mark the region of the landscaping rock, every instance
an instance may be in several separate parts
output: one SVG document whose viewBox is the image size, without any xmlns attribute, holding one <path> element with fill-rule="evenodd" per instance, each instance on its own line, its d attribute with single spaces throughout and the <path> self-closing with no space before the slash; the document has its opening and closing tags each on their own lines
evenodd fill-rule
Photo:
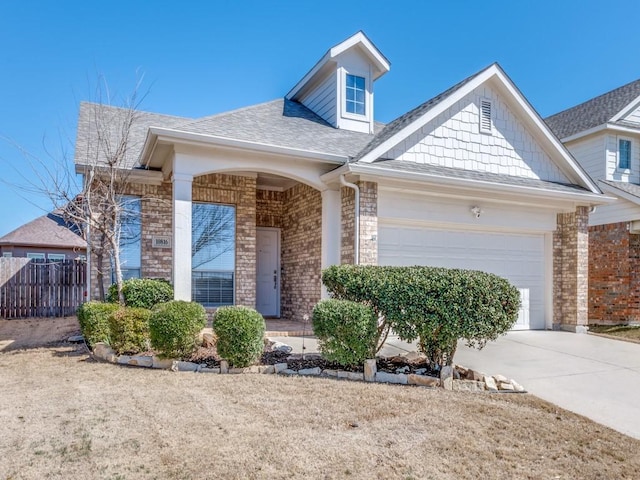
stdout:
<svg viewBox="0 0 640 480">
<path fill-rule="evenodd" d="M 408 374 L 407 377 L 407 384 L 414 385 L 430 387 L 440 387 L 440 381 L 438 378 L 434 377 L 416 374 Z"/>
<path fill-rule="evenodd" d="M 514 380 L 512 378 L 511 383 L 513 386 L 515 391 L 521 393 L 526 391 L 525 388 Z"/>
<path fill-rule="evenodd" d="M 505 376 L 501 375 L 493 375 L 493 379 L 498 383 L 504 382 L 508 382 L 508 380 Z"/>
<path fill-rule="evenodd" d="M 494 392 L 498 391 L 498 388 L 496 383 L 493 377 L 487 375 L 484 377 L 484 381 L 486 390 L 488 390 L 492 392 Z"/>
<path fill-rule="evenodd" d="M 427 371 L 427 369 L 425 368 L 418 368 L 420 369 L 416 369 L 415 372 L 416 375 L 424 375 Z"/>
<path fill-rule="evenodd" d="M 409 352 L 403 356 L 404 360 L 408 363 L 414 365 L 422 364 L 426 363 L 428 359 L 427 358 L 424 354 L 414 351 L 411 352 Z"/>
<path fill-rule="evenodd" d="M 484 382 L 469 380 L 454 380 L 452 386 L 452 390 L 456 391 L 479 392 L 484 391 L 485 387 Z"/>
<path fill-rule="evenodd" d="M 366 359 L 364 365 L 364 380 L 368 382 L 374 382 L 377 370 L 377 364 L 376 359 Z"/>
<path fill-rule="evenodd" d="M 84 342 L 84 337 L 81 335 L 76 335 L 68 338 L 68 342 L 73 343 L 80 343 Z"/>
<path fill-rule="evenodd" d="M 271 346 L 271 351 L 279 351 L 288 354 L 292 352 L 293 348 L 289 345 L 285 344 L 281 342 L 274 342 Z"/>
<path fill-rule="evenodd" d="M 484 374 L 480 372 L 476 371 L 472 369 L 468 369 L 466 376 L 466 379 L 470 380 L 479 381 L 484 381 Z"/>
<path fill-rule="evenodd" d="M 498 386 L 499 390 L 508 391 L 515 391 L 515 389 L 513 385 L 509 382 L 498 382 Z"/>
<path fill-rule="evenodd" d="M 295 370 L 287 368 L 279 372 L 278 373 L 286 375 L 296 375 L 298 372 Z"/>
<path fill-rule="evenodd" d="M 270 365 L 266 366 L 262 366 L 258 368 L 260 368 L 260 373 L 265 374 L 273 374 L 275 373 L 275 369 L 274 365 Z"/>
<path fill-rule="evenodd" d="M 334 377 L 338 377 L 338 370 L 329 369 L 325 369 L 324 371 L 323 369 L 323 374 L 327 376 Z"/>
<path fill-rule="evenodd" d="M 119 357 L 118 355 L 116 362 L 119 364 L 128 365 L 130 360 L 131 360 L 131 356 L 125 355 L 120 355 Z"/>
<path fill-rule="evenodd" d="M 227 374 L 229 370 L 229 366 L 228 361 L 224 360 L 221 360 L 220 362 L 220 366 L 221 374 Z"/>
<path fill-rule="evenodd" d="M 288 369 L 288 364 L 286 363 L 277 363 L 274 365 L 275 373 L 277 374 L 282 372 L 287 369 Z"/>
<path fill-rule="evenodd" d="M 408 373 L 410 369 L 408 366 L 403 366 L 405 367 L 400 367 L 395 370 L 395 373 L 398 374 L 404 374 Z"/>
<path fill-rule="evenodd" d="M 376 372 L 375 382 L 385 383 L 402 384 L 408 384 L 407 374 L 392 374 L 385 372 Z"/>
<path fill-rule="evenodd" d="M 364 374 L 359 372 L 358 372 L 337 371 L 337 377 L 341 379 L 346 379 L 356 381 L 363 381 L 364 379 Z"/>
<path fill-rule="evenodd" d="M 210 348 L 214 346 L 215 346 L 215 342 L 214 335 L 209 333 L 204 333 L 202 336 L 202 346 L 206 348 Z"/>
<path fill-rule="evenodd" d="M 104 343 L 96 343 L 93 349 L 93 354 L 95 358 L 113 363 L 117 362 L 117 357 L 113 349 Z"/>
<path fill-rule="evenodd" d="M 149 356 L 131 356 L 128 362 L 128 365 L 147 367 L 149 368 L 152 367 L 153 363 L 153 357 Z"/>
<path fill-rule="evenodd" d="M 172 365 L 171 370 L 175 372 L 196 372 L 200 366 L 192 362 L 180 361 L 173 361 Z"/>
<path fill-rule="evenodd" d="M 313 376 L 322 374 L 321 373 L 321 369 L 318 367 L 314 367 L 316 368 L 311 368 L 303 369 L 299 370 L 298 373 L 300 375 L 309 375 Z"/>
<path fill-rule="evenodd" d="M 456 365 L 455 370 L 458 374 L 458 377 L 455 378 L 466 378 L 469 370 L 465 367 L 458 365 Z"/>
<path fill-rule="evenodd" d="M 172 367 L 174 361 L 173 359 L 161 358 L 157 356 L 153 356 L 152 359 L 152 368 L 170 370 Z"/>
<path fill-rule="evenodd" d="M 454 367 L 446 365 L 441 368 L 440 375 L 440 385 L 446 390 L 453 390 L 453 385 Z"/>
</svg>

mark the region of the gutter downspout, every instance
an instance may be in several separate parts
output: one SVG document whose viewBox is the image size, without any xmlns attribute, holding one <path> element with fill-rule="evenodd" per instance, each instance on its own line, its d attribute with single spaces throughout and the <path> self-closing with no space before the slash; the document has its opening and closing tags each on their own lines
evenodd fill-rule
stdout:
<svg viewBox="0 0 640 480">
<path fill-rule="evenodd" d="M 340 174 L 340 182 L 342 186 L 353 189 L 355 194 L 355 207 L 354 230 L 354 264 L 357 265 L 359 264 L 359 237 L 360 209 L 360 191 L 358 186 L 354 183 L 347 182 L 345 179 L 345 174 Z"/>
</svg>

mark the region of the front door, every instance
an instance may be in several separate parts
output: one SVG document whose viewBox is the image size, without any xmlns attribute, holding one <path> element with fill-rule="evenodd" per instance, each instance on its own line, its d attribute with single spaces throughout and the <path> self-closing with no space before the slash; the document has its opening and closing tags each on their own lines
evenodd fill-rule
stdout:
<svg viewBox="0 0 640 480">
<path fill-rule="evenodd" d="M 259 313 L 265 317 L 280 317 L 279 307 L 280 293 L 280 230 L 275 228 L 256 228 L 256 235 L 257 263 L 256 300 L 256 308 Z"/>
</svg>

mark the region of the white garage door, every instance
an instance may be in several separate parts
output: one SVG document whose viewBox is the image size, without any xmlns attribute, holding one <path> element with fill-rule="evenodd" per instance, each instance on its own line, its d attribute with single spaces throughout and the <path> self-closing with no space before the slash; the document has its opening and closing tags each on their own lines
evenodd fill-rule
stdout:
<svg viewBox="0 0 640 480">
<path fill-rule="evenodd" d="M 496 274 L 507 279 L 521 291 L 522 307 L 515 329 L 545 329 L 544 308 L 544 236 L 470 231 L 456 231 L 380 223 L 379 228 L 379 264 L 390 266 L 406 266 L 419 265 L 478 270 Z"/>
</svg>

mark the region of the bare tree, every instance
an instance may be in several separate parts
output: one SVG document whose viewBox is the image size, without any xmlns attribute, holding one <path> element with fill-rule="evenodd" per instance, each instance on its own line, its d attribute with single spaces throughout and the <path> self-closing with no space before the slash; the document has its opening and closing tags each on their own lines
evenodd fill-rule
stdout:
<svg viewBox="0 0 640 480">
<path fill-rule="evenodd" d="M 235 228 L 235 216 L 233 208 L 217 205 L 193 203 L 192 230 L 192 255 L 193 261 L 192 268 L 196 269 L 229 252 L 234 250 Z"/>
<path fill-rule="evenodd" d="M 19 171 L 28 184 L 20 186 L 22 193 L 38 193 L 48 197 L 55 209 L 61 210 L 66 221 L 79 227 L 96 261 L 100 297 L 104 300 L 104 278 L 106 265 L 112 265 L 120 303 L 124 302 L 122 291 L 123 277 L 120 250 L 123 240 L 130 240 L 127 235 L 123 238 L 123 224 L 132 216 L 141 212 L 129 210 L 125 195 L 130 192 L 129 179 L 141 145 L 135 143 L 134 133 L 140 114 L 137 108 L 141 100 L 139 93 L 140 81 L 136 84 L 132 94 L 121 100 L 119 107 L 110 106 L 112 99 L 106 84 L 102 79 L 97 89 L 97 103 L 82 103 L 75 156 L 75 171 L 66 154 L 60 158 L 49 154 L 47 161 L 37 158 L 19 147 L 27 163 Z M 29 169 L 27 173 L 23 171 L 25 166 Z"/>
</svg>

